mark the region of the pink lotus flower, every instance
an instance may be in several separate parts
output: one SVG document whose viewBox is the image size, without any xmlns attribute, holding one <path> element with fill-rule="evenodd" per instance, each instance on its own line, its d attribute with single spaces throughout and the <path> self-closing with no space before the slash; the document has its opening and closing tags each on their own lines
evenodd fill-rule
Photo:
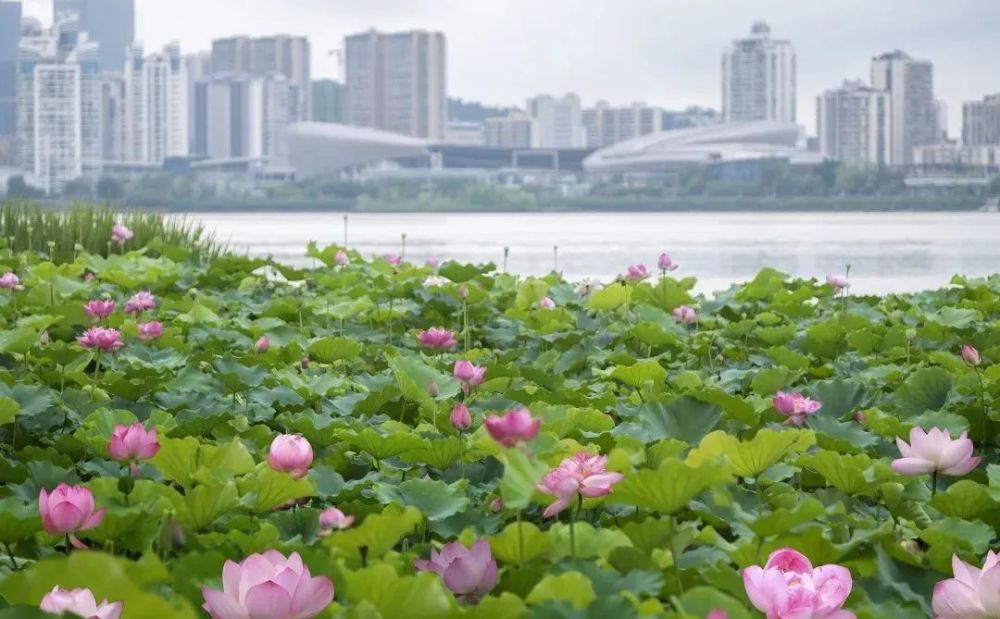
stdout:
<svg viewBox="0 0 1000 619">
<path fill-rule="evenodd" d="M 764 568 L 757 566 L 749 566 L 742 572 L 746 592 L 753 606 L 767 615 L 768 619 L 855 619 L 854 613 L 841 609 L 852 589 L 852 579 L 850 571 L 843 566 L 832 564 L 824 565 L 814 569 L 810 561 L 803 555 L 791 548 L 784 548 L 771 554 Z"/>
<path fill-rule="evenodd" d="M 108 299 L 96 299 L 90 301 L 84 305 L 85 312 L 92 317 L 100 320 L 108 318 L 114 311 L 116 304 L 114 300 Z"/>
<path fill-rule="evenodd" d="M 547 310 L 556 308 L 556 304 L 554 300 L 547 296 L 541 299 L 538 303 L 539 308 Z"/>
<path fill-rule="evenodd" d="M 720 609 L 712 609 L 706 617 L 706 619 L 728 619 L 728 615 L 727 611 Z"/>
<path fill-rule="evenodd" d="M 120 245 L 124 245 L 125 242 L 133 238 L 134 234 L 132 230 L 123 224 L 114 224 L 111 239 L 114 242 Z"/>
<path fill-rule="evenodd" d="M 644 264 L 636 264 L 628 266 L 626 274 L 626 279 L 635 282 L 641 281 L 648 278 L 650 274 Z"/>
<path fill-rule="evenodd" d="M 624 474 L 606 471 L 607 456 L 595 456 L 582 452 L 562 461 L 558 467 L 550 471 L 536 487 L 540 492 L 557 497 L 555 501 L 542 513 L 545 518 L 553 517 L 568 507 L 575 497 L 595 498 L 605 496 L 612 492 L 612 486 L 624 479 Z"/>
<path fill-rule="evenodd" d="M 349 255 L 343 250 L 338 250 L 335 255 L 334 261 L 337 266 L 342 266 L 347 265 L 350 261 Z"/>
<path fill-rule="evenodd" d="M 937 471 L 950 476 L 963 476 L 977 467 L 982 458 L 973 456 L 974 446 L 964 431 L 958 439 L 952 439 L 947 431 L 933 428 L 928 432 L 919 427 L 913 427 L 910 432 L 910 444 L 897 437 L 896 442 L 902 457 L 893 461 L 890 467 L 897 473 L 903 475 L 920 475 Z"/>
<path fill-rule="evenodd" d="M 307 370 L 310 366 L 311 361 L 309 357 L 307 356 L 303 356 L 300 360 L 300 368 L 303 370 Z"/>
<path fill-rule="evenodd" d="M 396 254 L 388 253 L 383 256 L 384 260 L 395 267 L 399 267 L 402 261 L 402 257 Z"/>
<path fill-rule="evenodd" d="M 453 427 L 458 430 L 461 431 L 468 429 L 471 425 L 471 417 L 468 408 L 463 404 L 456 404 L 451 411 L 450 420 Z"/>
<path fill-rule="evenodd" d="M 497 563 L 493 556 L 488 542 L 480 538 L 469 550 L 460 542 L 452 542 L 444 545 L 439 553 L 432 548 L 429 560 L 418 559 L 413 563 L 418 571 L 432 571 L 438 574 L 445 586 L 455 594 L 460 600 L 472 602 L 487 594 L 496 586 L 498 579 Z"/>
<path fill-rule="evenodd" d="M 683 305 L 674 309 L 672 313 L 674 319 L 683 324 L 689 325 L 698 323 L 698 317 L 696 312 L 693 308 Z"/>
<path fill-rule="evenodd" d="M 202 607 L 215 619 L 310 619 L 318 615 L 329 606 L 334 597 L 333 581 L 326 577 L 313 577 L 298 553 L 294 552 L 287 558 L 276 550 L 269 550 L 262 554 L 252 554 L 239 564 L 228 560 L 223 567 L 222 591 L 202 587 L 202 593 L 205 601 Z"/>
<path fill-rule="evenodd" d="M 150 310 L 156 307 L 156 301 L 154 296 L 148 291 L 140 291 L 125 302 L 124 312 L 127 314 L 141 314 L 142 312 Z"/>
<path fill-rule="evenodd" d="M 255 350 L 259 353 L 263 353 L 268 351 L 270 347 L 270 338 L 266 335 L 262 335 L 255 343 Z"/>
<path fill-rule="evenodd" d="M 666 253 L 661 253 L 658 260 L 658 265 L 661 271 L 675 271 L 679 266 L 673 263 L 670 256 Z"/>
<path fill-rule="evenodd" d="M 269 449 L 268 462 L 272 469 L 283 472 L 287 472 L 291 477 L 298 479 L 305 476 L 313 459 L 313 450 L 308 440 L 298 435 L 283 434 L 276 437 L 272 442 Z"/>
<path fill-rule="evenodd" d="M 439 260 L 435 257 L 432 256 L 427 258 L 425 262 L 425 266 L 434 269 L 438 268 L 440 264 Z"/>
<path fill-rule="evenodd" d="M 43 330 L 39 336 L 39 343 L 43 346 L 50 344 L 50 335 L 47 330 Z"/>
<path fill-rule="evenodd" d="M 981 363 L 981 357 L 979 351 L 971 345 L 967 344 L 963 346 L 961 353 L 961 357 L 966 364 L 973 367 L 979 366 Z"/>
<path fill-rule="evenodd" d="M 826 280 L 827 284 L 833 288 L 835 294 L 840 292 L 845 289 L 850 287 L 849 281 L 846 277 L 839 275 L 827 275 Z"/>
<path fill-rule="evenodd" d="M 503 501 L 501 497 L 495 497 L 489 504 L 489 510 L 495 513 L 499 513 L 502 510 L 504 505 Z"/>
<path fill-rule="evenodd" d="M 70 486 L 61 482 L 50 494 L 43 488 L 39 495 L 39 510 L 44 528 L 50 535 L 59 536 L 95 528 L 101 523 L 107 510 L 103 508 L 95 511 L 94 499 L 90 490 L 84 486 Z"/>
<path fill-rule="evenodd" d="M 486 428 L 491 437 L 505 447 L 512 447 L 521 441 L 530 441 L 536 437 L 540 428 L 541 420 L 532 418 L 529 410 L 524 407 L 510 411 L 502 416 L 487 416 L 484 421 Z"/>
<path fill-rule="evenodd" d="M 88 270 L 84 272 L 83 279 L 86 282 L 90 282 L 94 280 L 96 276 L 95 277 L 95 272 Z"/>
<path fill-rule="evenodd" d="M 84 331 L 84 335 L 77 338 L 78 343 L 85 348 L 92 349 L 97 349 L 103 352 L 113 352 L 125 345 L 121 338 L 121 333 L 116 329 L 97 327 L 93 327 Z"/>
<path fill-rule="evenodd" d="M 957 555 L 953 555 L 952 564 L 954 578 L 941 581 L 936 584 L 933 591 L 932 604 L 936 619 L 994 619 L 1000 616 L 1000 555 L 990 550 L 981 569 L 961 561 Z"/>
<path fill-rule="evenodd" d="M 822 406 L 821 402 L 805 397 L 800 392 L 787 393 L 782 391 L 778 391 L 773 400 L 773 406 L 779 413 L 787 417 L 786 423 L 798 426 L 803 425 L 805 418 L 819 410 Z"/>
<path fill-rule="evenodd" d="M 0 278 L 0 289 L 14 290 L 20 287 L 20 281 L 17 275 L 12 272 L 5 272 Z"/>
<path fill-rule="evenodd" d="M 434 327 L 420 333 L 418 337 L 421 345 L 425 347 L 440 350 L 446 350 L 455 346 L 457 341 L 453 332 L 446 329 Z"/>
<path fill-rule="evenodd" d="M 352 525 L 355 519 L 354 516 L 345 515 L 342 511 L 335 507 L 329 507 L 321 512 L 319 516 L 319 531 L 318 536 L 325 537 L 331 534 L 333 530 L 340 530 L 348 528 Z"/>
<path fill-rule="evenodd" d="M 86 588 L 81 588 L 69 590 L 56 586 L 42 598 L 39 609 L 51 615 L 63 615 L 68 614 L 89 619 L 120 619 L 123 609 L 123 602 L 110 603 L 105 599 L 98 605 L 92 591 Z"/>
<path fill-rule="evenodd" d="M 128 426 L 121 424 L 115 426 L 108 447 L 108 452 L 113 460 L 129 464 L 132 475 L 138 475 L 138 468 L 137 461 L 150 459 L 158 453 L 160 446 L 158 440 L 156 428 L 147 431 L 141 423 L 134 423 Z"/>
<path fill-rule="evenodd" d="M 162 336 L 163 332 L 163 324 L 157 321 L 150 321 L 152 322 L 140 323 L 137 326 L 138 336 L 140 340 L 147 341 L 152 341 Z"/>
<path fill-rule="evenodd" d="M 455 379 L 463 383 L 463 386 L 475 387 L 481 385 L 484 381 L 486 370 L 485 366 L 477 366 L 466 360 L 460 360 L 455 362 L 453 369 L 453 375 Z"/>
</svg>

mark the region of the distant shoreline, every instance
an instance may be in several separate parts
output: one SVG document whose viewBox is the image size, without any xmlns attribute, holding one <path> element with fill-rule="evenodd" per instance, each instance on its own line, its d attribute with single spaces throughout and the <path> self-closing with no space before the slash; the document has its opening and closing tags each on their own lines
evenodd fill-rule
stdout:
<svg viewBox="0 0 1000 619">
<path fill-rule="evenodd" d="M 149 210 L 166 213 L 302 212 L 309 213 L 433 213 L 437 214 L 504 213 L 587 213 L 592 212 L 615 213 L 697 212 L 702 213 L 749 212 L 964 212 L 980 210 L 985 201 L 981 196 L 914 197 L 910 196 L 876 197 L 866 196 L 856 197 L 744 198 L 699 196 L 690 198 L 648 199 L 567 198 L 548 201 L 544 204 L 485 204 L 469 206 L 451 204 L 444 206 L 408 202 L 395 204 L 363 203 L 346 199 L 324 201 L 243 199 L 236 198 L 208 201 L 170 201 L 146 203 L 112 204 L 117 208 L 128 210 Z M 65 208 L 73 205 L 73 201 L 40 201 L 49 208 Z"/>
</svg>

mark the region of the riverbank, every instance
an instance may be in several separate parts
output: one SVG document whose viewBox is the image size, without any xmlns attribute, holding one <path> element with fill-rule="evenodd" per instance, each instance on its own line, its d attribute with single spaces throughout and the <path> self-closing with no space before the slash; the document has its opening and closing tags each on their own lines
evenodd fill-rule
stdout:
<svg viewBox="0 0 1000 619">
<path fill-rule="evenodd" d="M 646 213 L 669 212 L 912 212 L 951 212 L 980 210 L 985 200 L 979 196 L 812 197 L 706 197 L 658 198 L 547 198 L 538 202 L 522 202 L 489 201 L 476 203 L 436 197 L 418 200 L 376 200 L 364 196 L 359 199 L 336 198 L 324 200 L 239 197 L 205 200 L 148 199 L 126 203 L 114 203 L 115 208 L 176 213 L 221 213 L 241 211 L 266 212 L 463 213 L 495 213 L 638 212 Z M 39 203 L 51 208 L 65 208 L 74 202 L 63 200 L 43 200 Z"/>
</svg>

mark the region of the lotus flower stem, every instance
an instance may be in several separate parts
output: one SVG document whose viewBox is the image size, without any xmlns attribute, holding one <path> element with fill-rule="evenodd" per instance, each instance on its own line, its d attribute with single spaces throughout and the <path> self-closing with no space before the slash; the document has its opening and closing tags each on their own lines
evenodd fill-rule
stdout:
<svg viewBox="0 0 1000 619">
<path fill-rule="evenodd" d="M 11 548 L 9 543 L 5 542 L 4 546 L 14 571 L 20 571 L 21 568 L 17 562 Z"/>
<path fill-rule="evenodd" d="M 931 481 L 932 481 L 931 485 L 931 489 L 932 499 L 936 495 L 938 476 L 938 471 L 936 468 L 932 473 Z"/>
<path fill-rule="evenodd" d="M 465 445 L 464 432 L 461 430 L 459 430 L 459 452 L 460 476 L 463 481 L 466 477 L 465 468 Z"/>
<path fill-rule="evenodd" d="M 464 345 L 464 350 L 468 352 L 470 345 L 469 320 L 468 319 L 468 304 L 467 300 L 463 300 L 463 323 Z"/>
<path fill-rule="evenodd" d="M 405 258 L 406 244 L 406 233 L 401 233 L 401 248 L 400 257 L 401 261 Z"/>
<path fill-rule="evenodd" d="M 503 273 L 507 273 L 508 267 L 508 258 L 510 250 L 510 246 L 505 246 L 503 249 L 504 253 L 503 260 Z"/>
<path fill-rule="evenodd" d="M 388 313 L 389 344 L 392 344 L 393 328 L 394 328 L 393 321 L 393 317 L 394 303 L 395 299 L 394 294 L 390 294 L 390 299 Z"/>
<path fill-rule="evenodd" d="M 344 231 L 343 229 L 344 235 L 344 247 L 346 251 L 348 244 L 348 221 L 349 217 L 346 213 L 343 217 Z"/>
<path fill-rule="evenodd" d="M 524 560 L 524 545 L 522 525 L 522 514 L 519 508 L 516 513 L 516 521 L 518 537 L 518 565 L 522 565 Z"/>
<path fill-rule="evenodd" d="M 670 522 L 670 546 L 673 562 L 672 568 L 679 593 L 683 596 L 684 590 L 679 564 L 679 552 L 675 543 L 677 538 L 677 521 L 675 516 L 672 516 Z"/>
<path fill-rule="evenodd" d="M 553 257 L 554 261 L 553 270 L 554 272 L 558 273 L 559 268 L 558 267 L 559 263 L 558 262 L 558 249 L 559 249 L 558 245 L 553 245 Z"/>
<path fill-rule="evenodd" d="M 576 559 L 575 528 L 575 523 L 582 509 L 583 495 L 578 493 L 577 496 L 577 504 L 576 509 L 572 510 L 570 516 L 570 553 L 571 559 Z"/>
<path fill-rule="evenodd" d="M 988 409 L 985 400 L 985 388 L 983 378 L 978 366 L 972 366 L 975 372 L 978 380 L 980 389 L 979 388 L 980 403 L 983 410 L 983 426 L 982 424 L 983 436 L 982 438 L 984 453 L 986 449 L 986 443 L 988 439 L 987 429 L 989 420 L 988 415 Z"/>
<path fill-rule="evenodd" d="M 842 292 L 842 312 L 846 313 L 846 307 L 848 291 L 848 287 L 845 287 Z M 849 274 L 851 269 L 851 265 L 847 263 L 845 273 L 845 279 L 849 280 Z"/>
</svg>

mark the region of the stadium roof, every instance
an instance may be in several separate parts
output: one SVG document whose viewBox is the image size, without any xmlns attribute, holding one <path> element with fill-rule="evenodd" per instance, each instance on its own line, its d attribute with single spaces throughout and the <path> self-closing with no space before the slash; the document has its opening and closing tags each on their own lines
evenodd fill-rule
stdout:
<svg viewBox="0 0 1000 619">
<path fill-rule="evenodd" d="M 288 157 L 290 165 L 295 168 L 299 178 L 314 176 L 346 168 L 374 163 L 389 159 L 426 155 L 429 141 L 389 132 L 366 128 L 332 123 L 300 122 L 290 126 L 287 133 Z"/>
<path fill-rule="evenodd" d="M 588 172 L 607 173 L 658 171 L 693 165 L 701 165 L 769 159 L 784 159 L 794 163 L 820 164 L 822 157 L 799 146 L 801 129 L 797 124 L 775 121 L 751 121 L 704 126 L 653 133 L 619 143 L 595 152 L 584 161 L 584 167 Z"/>
</svg>

